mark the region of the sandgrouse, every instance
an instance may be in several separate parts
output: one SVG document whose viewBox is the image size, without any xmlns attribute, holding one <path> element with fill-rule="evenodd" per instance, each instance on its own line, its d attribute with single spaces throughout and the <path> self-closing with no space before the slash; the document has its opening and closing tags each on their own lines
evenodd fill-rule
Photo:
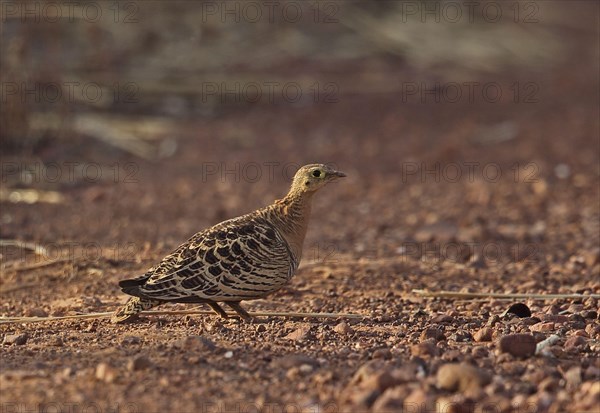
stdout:
<svg viewBox="0 0 600 413">
<path fill-rule="evenodd" d="M 138 313 L 166 302 L 187 303 L 206 303 L 219 315 L 226 318 L 227 314 L 217 302 L 224 302 L 246 321 L 252 318 L 240 305 L 240 301 L 261 298 L 279 289 L 291 279 L 299 265 L 302 253 L 302 248 L 309 221 L 312 198 L 316 191 L 335 179 L 346 175 L 323 164 L 310 164 L 300 168 L 295 175 L 289 192 L 283 199 L 277 200 L 271 205 L 248 214 L 222 222 L 196 234 L 140 277 L 119 282 L 122 291 L 132 296 L 127 303 L 116 311 L 111 320 L 115 323 L 121 323 L 137 317 Z"/>
</svg>

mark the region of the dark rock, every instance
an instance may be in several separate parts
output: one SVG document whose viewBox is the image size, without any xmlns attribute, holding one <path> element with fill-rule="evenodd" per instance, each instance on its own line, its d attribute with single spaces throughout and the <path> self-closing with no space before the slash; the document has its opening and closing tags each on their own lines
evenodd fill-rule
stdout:
<svg viewBox="0 0 600 413">
<path fill-rule="evenodd" d="M 443 332 L 440 328 L 434 327 L 429 327 L 422 331 L 420 338 L 421 342 L 426 341 L 431 339 L 437 342 L 437 341 L 441 341 L 446 339 L 446 338 Z"/>
<path fill-rule="evenodd" d="M 522 318 L 531 317 L 532 313 L 528 306 L 522 303 L 515 303 L 508 308 L 504 314 L 515 314 L 517 317 Z"/>
<path fill-rule="evenodd" d="M 500 338 L 499 345 L 500 351 L 513 355 L 514 357 L 525 358 L 533 356 L 536 350 L 536 341 L 534 336 L 530 334 L 509 334 Z"/>
<path fill-rule="evenodd" d="M 148 368 L 152 367 L 153 364 L 149 358 L 143 355 L 139 355 L 129 360 L 127 364 L 127 367 L 129 371 L 135 371 L 144 370 Z"/>
<path fill-rule="evenodd" d="M 441 314 L 436 316 L 430 321 L 434 324 L 449 323 L 450 323 L 454 321 L 454 317 L 445 314 Z"/>
</svg>

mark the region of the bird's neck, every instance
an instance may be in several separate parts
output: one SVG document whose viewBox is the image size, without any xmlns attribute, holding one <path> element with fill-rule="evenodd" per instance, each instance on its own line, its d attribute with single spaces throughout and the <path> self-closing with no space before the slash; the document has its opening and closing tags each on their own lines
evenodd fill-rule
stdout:
<svg viewBox="0 0 600 413">
<path fill-rule="evenodd" d="M 271 220 L 287 241 L 298 262 L 302 255 L 302 249 L 310 218 L 312 198 L 314 192 L 302 192 L 292 190 L 282 199 L 276 201 L 270 208 Z"/>
</svg>

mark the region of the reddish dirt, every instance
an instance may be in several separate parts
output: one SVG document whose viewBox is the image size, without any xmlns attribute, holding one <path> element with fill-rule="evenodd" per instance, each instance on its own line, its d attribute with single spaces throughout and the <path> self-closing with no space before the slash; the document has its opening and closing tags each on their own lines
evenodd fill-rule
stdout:
<svg viewBox="0 0 600 413">
<path fill-rule="evenodd" d="M 207 316 L 149 315 L 134 324 L 114 326 L 105 319 L 0 324 L 1 350 L 0 399 L 3 412 L 48 411 L 156 412 L 353 411 L 541 412 L 592 411 L 600 404 L 600 322 L 598 316 L 600 259 L 598 67 L 559 67 L 548 73 L 519 74 L 519 79 L 533 79 L 541 87 L 537 103 L 515 103 L 507 99 L 497 103 L 423 104 L 417 101 L 402 103 L 396 94 L 340 94 L 339 102 L 308 105 L 259 105 L 228 110 L 213 117 L 181 120 L 173 134 L 179 144 L 175 156 L 148 162 L 83 136 L 69 136 L 70 141 L 39 142 L 30 153 L 3 152 L 3 165 L 55 163 L 65 172 L 69 161 L 100 165 L 102 179 L 86 179 L 81 171 L 54 183 L 44 176 L 29 183 L 28 188 L 58 191 L 64 198 L 60 204 L 2 202 L 1 238 L 25 240 L 46 247 L 51 256 L 38 256 L 15 247 L 2 247 L 2 316 L 55 316 L 110 311 L 125 301 L 116 282 L 140 274 L 193 233 L 222 220 L 268 204 L 285 193 L 295 167 L 305 163 L 332 162 L 349 176 L 316 195 L 302 265 L 290 285 L 267 299 L 244 303 L 248 311 L 336 312 L 364 315 L 363 320 L 261 317 L 249 324 Z M 416 295 L 415 289 L 489 293 L 582 294 L 580 298 L 551 299 L 429 298 Z M 521 318 L 504 312 L 515 302 L 527 304 L 533 315 Z M 535 356 L 531 346 L 555 335 L 556 340 Z M 23 186 L 10 172 L 2 185 L 10 190 Z M 483 79 L 509 85 L 515 78 Z M 398 62 L 379 62 L 392 73 Z M 357 64 L 355 80 L 368 74 Z M 165 305 L 162 309 L 191 309 L 183 305 Z M 50 259 L 59 261 L 36 267 Z"/>
</svg>

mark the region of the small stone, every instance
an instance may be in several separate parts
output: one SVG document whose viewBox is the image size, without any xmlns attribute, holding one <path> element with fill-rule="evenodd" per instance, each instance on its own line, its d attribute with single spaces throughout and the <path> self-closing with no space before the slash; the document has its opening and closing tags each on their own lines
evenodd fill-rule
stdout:
<svg viewBox="0 0 600 413">
<path fill-rule="evenodd" d="M 346 322 L 342 321 L 333 328 L 334 331 L 339 334 L 343 335 L 347 335 L 353 333 L 353 330 Z"/>
<path fill-rule="evenodd" d="M 107 383 L 111 383 L 115 381 L 117 377 L 117 371 L 106 363 L 99 363 L 96 368 L 95 375 L 96 379 L 103 381 Z"/>
<path fill-rule="evenodd" d="M 215 351 L 217 347 L 210 339 L 200 336 L 188 336 L 174 342 L 173 346 L 181 349 L 197 351 Z"/>
<path fill-rule="evenodd" d="M 520 318 L 522 318 L 531 317 L 532 313 L 528 306 L 523 303 L 516 303 L 512 305 L 506 310 L 505 315 L 508 314 L 513 314 Z"/>
<path fill-rule="evenodd" d="M 585 371 L 583 374 L 583 379 L 586 381 L 593 381 L 597 382 L 600 381 L 600 368 L 595 366 L 589 366 Z"/>
<path fill-rule="evenodd" d="M 493 334 L 493 330 L 491 328 L 487 327 L 483 327 L 475 333 L 473 337 L 476 342 L 488 342 L 492 341 Z"/>
<path fill-rule="evenodd" d="M 437 342 L 437 341 L 441 341 L 446 339 L 446 338 L 442 330 L 436 327 L 429 327 L 422 331 L 420 338 L 421 342 L 427 341 L 427 340 L 431 339 Z"/>
<path fill-rule="evenodd" d="M 231 351 L 226 351 L 224 355 L 225 358 L 227 359 L 231 359 L 233 356 L 233 352 Z"/>
<path fill-rule="evenodd" d="M 561 323 L 565 323 L 569 321 L 569 316 L 565 315 L 555 314 L 546 314 L 541 317 L 542 322 L 551 322 L 559 324 Z"/>
<path fill-rule="evenodd" d="M 308 324 L 297 329 L 285 336 L 286 339 L 296 341 L 301 341 L 309 338 L 310 334 L 310 327 Z"/>
<path fill-rule="evenodd" d="M 533 325 L 529 327 L 530 331 L 537 332 L 552 332 L 556 330 L 555 323 L 551 322 L 547 322 L 543 323 L 538 323 Z"/>
<path fill-rule="evenodd" d="M 122 340 L 121 341 L 121 345 L 131 345 L 140 344 L 141 342 L 141 338 L 137 336 L 133 336 L 129 335 L 128 336 L 124 336 Z"/>
<path fill-rule="evenodd" d="M 434 357 L 438 355 L 438 350 L 435 344 L 431 339 L 427 341 L 423 342 L 411 346 L 411 354 L 416 357 Z"/>
<path fill-rule="evenodd" d="M 600 263 L 600 248 L 593 249 L 595 250 L 585 252 L 584 255 L 584 260 L 588 268 L 593 268 L 596 264 Z"/>
<path fill-rule="evenodd" d="M 394 385 L 395 381 L 390 372 L 386 371 L 380 371 L 369 376 L 362 382 L 361 387 L 369 389 L 377 390 L 381 392 Z"/>
<path fill-rule="evenodd" d="M 148 357 L 147 357 L 143 355 L 139 355 L 129 360 L 127 364 L 127 367 L 129 371 L 135 371 L 144 370 L 151 367 L 153 364 Z"/>
<path fill-rule="evenodd" d="M 594 310 L 585 310 L 580 313 L 580 315 L 585 319 L 597 319 L 598 317 L 598 312 Z"/>
<path fill-rule="evenodd" d="M 474 346 L 471 351 L 472 356 L 475 358 L 484 358 L 489 356 L 489 350 L 486 348 L 482 346 Z"/>
<path fill-rule="evenodd" d="M 51 339 L 50 339 L 48 344 L 52 346 L 60 347 L 64 345 L 64 344 L 63 340 L 59 337 L 55 337 Z"/>
<path fill-rule="evenodd" d="M 351 380 L 351 384 L 355 386 L 360 385 L 365 381 L 371 376 L 379 372 L 384 368 L 384 363 L 380 360 L 372 360 L 361 365 L 357 370 L 353 376 Z"/>
<path fill-rule="evenodd" d="M 474 409 L 475 403 L 461 394 L 457 394 L 450 397 L 441 397 L 436 400 L 436 413 L 473 413 Z M 488 411 L 483 409 L 482 409 L 482 411 Z"/>
<path fill-rule="evenodd" d="M 407 396 L 404 401 L 404 408 L 403 412 L 420 413 L 424 413 L 435 412 L 435 398 L 427 394 L 424 390 L 420 389 L 416 389 Z"/>
<path fill-rule="evenodd" d="M 582 348 L 586 345 L 587 341 L 584 337 L 580 336 L 572 336 L 565 341 L 564 345 L 564 349 L 567 351 L 574 351 L 578 350 Z"/>
<path fill-rule="evenodd" d="M 450 323 L 454 321 L 454 317 L 451 316 L 446 314 L 442 314 L 438 315 L 431 320 L 432 325 L 433 324 Z"/>
<path fill-rule="evenodd" d="M 24 334 L 8 334 L 4 337 L 3 344 L 8 345 L 22 345 L 26 344 L 27 341 L 29 337 L 26 333 L 22 333 Z"/>
<path fill-rule="evenodd" d="M 575 390 L 579 388 L 582 382 L 582 372 L 580 366 L 576 366 L 569 369 L 564 375 L 565 380 L 567 384 L 567 388 L 570 390 Z"/>
<path fill-rule="evenodd" d="M 403 411 L 403 406 L 405 398 L 410 394 L 410 388 L 403 386 L 397 386 L 390 388 L 386 389 L 384 393 L 379 397 L 377 399 L 373 405 L 372 410 L 374 412 L 382 413 L 393 412 L 398 412 Z"/>
<path fill-rule="evenodd" d="M 392 358 L 392 354 L 390 350 L 386 348 L 382 348 L 374 351 L 372 357 L 374 359 L 390 359 Z"/>
<path fill-rule="evenodd" d="M 509 334 L 500 338 L 499 343 L 500 351 L 506 353 L 513 355 L 514 357 L 525 358 L 533 356 L 536 350 L 536 341 L 534 336 L 530 334 Z"/>
<path fill-rule="evenodd" d="M 456 331 L 458 332 L 454 333 L 450 336 L 450 340 L 451 340 L 455 342 L 469 342 L 473 341 L 473 337 L 469 332 L 465 331 Z"/>
<path fill-rule="evenodd" d="M 569 320 L 569 327 L 572 329 L 584 329 L 586 326 L 586 322 L 584 318 L 581 315 L 577 314 L 572 314 L 568 316 Z"/>
<path fill-rule="evenodd" d="M 256 327 L 256 331 L 259 333 L 265 332 L 267 330 L 265 325 L 264 324 L 260 324 Z"/>
<path fill-rule="evenodd" d="M 469 364 L 463 363 L 458 364 L 454 363 L 449 363 L 440 367 L 437 374 L 437 386 L 442 389 L 450 391 L 457 391 L 464 393 L 474 394 L 478 392 L 485 386 L 491 382 L 491 376 L 486 372 Z"/>
<path fill-rule="evenodd" d="M 34 308 L 28 309 L 25 314 L 29 317 L 47 317 L 48 315 L 48 313 L 44 310 L 42 308 L 36 307 Z"/>
</svg>

